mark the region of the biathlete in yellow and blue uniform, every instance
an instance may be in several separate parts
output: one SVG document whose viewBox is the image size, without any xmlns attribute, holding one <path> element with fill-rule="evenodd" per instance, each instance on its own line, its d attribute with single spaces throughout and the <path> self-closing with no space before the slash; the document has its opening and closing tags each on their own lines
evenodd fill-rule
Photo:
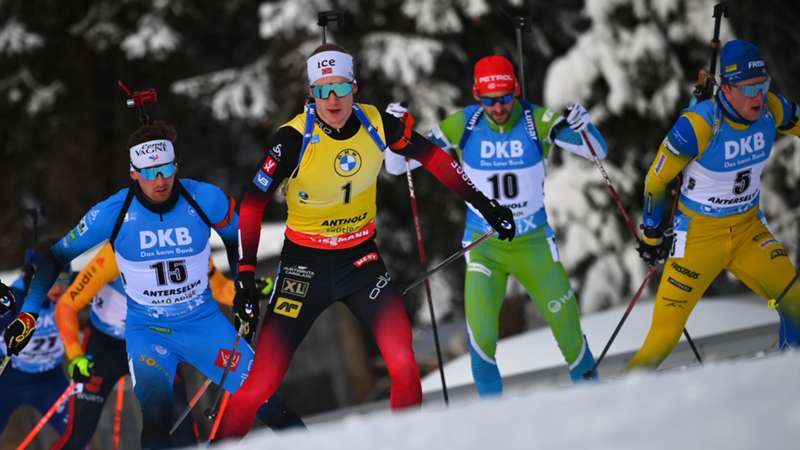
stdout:
<svg viewBox="0 0 800 450">
<path fill-rule="evenodd" d="M 764 299 L 775 299 L 790 283 L 796 270 L 786 250 L 771 232 L 759 207 L 761 175 L 770 155 L 777 133 L 800 136 L 800 106 L 769 90 L 770 79 L 759 49 L 749 42 L 733 39 L 721 49 L 721 87 L 714 98 L 697 104 L 683 113 L 662 143 L 648 172 L 645 184 L 644 235 L 639 254 L 651 265 L 668 257 L 657 294 L 652 324 L 644 344 L 629 364 L 629 369 L 656 367 L 668 356 L 678 341 L 690 313 L 710 284 L 724 268 Z M 797 337 L 800 326 L 800 285 L 794 284 L 780 302 L 778 308 L 789 336 L 795 336 L 790 345 L 798 346 Z M 667 184 L 682 174 L 679 202 L 671 226 L 674 231 L 674 244 L 669 245 L 669 218 L 665 220 Z"/>
</svg>

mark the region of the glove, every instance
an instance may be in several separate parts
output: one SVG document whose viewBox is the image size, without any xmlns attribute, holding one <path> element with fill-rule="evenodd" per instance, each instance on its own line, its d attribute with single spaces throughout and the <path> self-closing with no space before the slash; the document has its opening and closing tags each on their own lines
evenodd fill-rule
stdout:
<svg viewBox="0 0 800 450">
<path fill-rule="evenodd" d="M 81 355 L 70 360 L 68 367 L 68 371 L 69 377 L 77 383 L 88 383 L 91 379 L 94 373 L 94 369 L 95 363 L 85 356 Z"/>
<path fill-rule="evenodd" d="M 255 283 L 255 277 L 253 272 L 247 271 L 240 271 L 237 278 L 236 284 L 236 292 L 233 303 L 234 319 L 234 326 L 239 331 L 243 325 L 242 335 L 246 340 L 250 341 L 254 335 L 260 316 L 259 299 Z"/>
<path fill-rule="evenodd" d="M 259 277 L 255 282 L 255 287 L 257 291 L 259 296 L 259 300 L 268 300 L 273 292 L 274 287 L 274 283 L 272 277 Z"/>
<path fill-rule="evenodd" d="M 408 111 L 407 107 L 404 102 L 394 102 L 387 105 L 385 112 L 398 118 L 401 120 Z"/>
<path fill-rule="evenodd" d="M 584 106 L 580 104 L 572 104 L 567 107 L 567 123 L 573 131 L 580 133 L 586 130 L 591 120 L 591 116 Z"/>
<path fill-rule="evenodd" d="M 499 239 L 511 241 L 515 235 L 515 223 L 513 215 L 510 209 L 501 205 L 494 199 L 489 200 L 484 197 L 485 201 L 476 207 L 487 222 L 491 225 L 493 229 L 497 231 Z"/>
<path fill-rule="evenodd" d="M 674 236 L 674 233 L 671 227 L 662 230 L 659 228 L 652 228 L 641 225 L 640 227 L 643 231 L 643 236 L 638 245 L 637 250 L 640 256 L 648 266 L 654 266 L 664 262 L 670 253 Z"/>
<path fill-rule="evenodd" d="M 16 308 L 15 296 L 13 290 L 1 282 L 0 283 L 0 316 L 3 316 L 12 310 L 15 310 Z"/>
<path fill-rule="evenodd" d="M 7 355 L 16 355 L 20 353 L 30 340 L 36 328 L 36 321 L 38 314 L 23 312 L 18 315 L 6 328 L 4 334 L 4 339 L 7 349 Z"/>
<path fill-rule="evenodd" d="M 396 117 L 401 120 L 404 126 L 403 135 L 396 141 L 389 144 L 389 148 L 396 151 L 400 151 L 406 148 L 411 141 L 415 119 L 408 111 L 407 106 L 405 102 L 393 102 L 388 105 L 386 109 L 387 113 Z"/>
</svg>

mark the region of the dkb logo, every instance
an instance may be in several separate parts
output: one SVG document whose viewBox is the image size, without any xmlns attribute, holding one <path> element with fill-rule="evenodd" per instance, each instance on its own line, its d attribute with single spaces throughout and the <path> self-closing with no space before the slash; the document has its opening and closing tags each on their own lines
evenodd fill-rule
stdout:
<svg viewBox="0 0 800 450">
<path fill-rule="evenodd" d="M 765 139 L 762 131 L 749 136 L 741 138 L 737 141 L 725 141 L 725 159 L 728 160 L 733 159 L 739 156 L 744 156 L 750 153 L 764 149 L 765 145 Z"/>
<path fill-rule="evenodd" d="M 140 231 L 140 249 L 148 249 L 157 245 L 160 247 L 172 247 L 180 245 L 188 245 L 192 243 L 192 239 L 188 228 L 184 227 L 159 229 L 155 232 L 147 230 Z"/>
<path fill-rule="evenodd" d="M 523 144 L 518 140 L 513 140 L 511 141 L 501 141 L 497 142 L 485 141 L 481 141 L 481 158 L 491 158 L 495 157 L 500 158 L 515 158 L 523 156 Z"/>
</svg>

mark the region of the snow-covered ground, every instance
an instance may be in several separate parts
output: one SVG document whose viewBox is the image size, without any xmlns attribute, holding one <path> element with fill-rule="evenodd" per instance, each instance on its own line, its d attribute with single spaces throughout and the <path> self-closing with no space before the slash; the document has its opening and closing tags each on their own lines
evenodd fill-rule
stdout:
<svg viewBox="0 0 800 450">
<path fill-rule="evenodd" d="M 613 381 L 572 387 L 533 390 L 492 400 L 478 400 L 455 404 L 447 408 L 438 403 L 408 413 L 394 414 L 383 412 L 313 426 L 306 432 L 272 433 L 268 431 L 255 432 L 239 443 L 220 446 L 220 450 L 233 448 L 338 449 L 456 449 L 460 450 L 521 449 L 573 450 L 580 449 L 663 449 L 668 450 L 797 449 L 800 435 L 800 352 L 795 351 L 756 359 L 712 363 L 688 370 L 633 374 Z"/>
<path fill-rule="evenodd" d="M 700 301 L 690 317 L 686 327 L 693 339 L 779 322 L 777 313 L 767 308 L 766 303 L 751 295 L 734 297 L 716 298 L 705 298 Z M 497 360 L 500 371 L 503 377 L 550 367 L 563 366 L 564 360 L 556 345 L 549 328 L 541 328 L 501 340 L 498 344 Z M 635 351 L 642 345 L 650 326 L 654 302 L 640 300 L 634 307 L 610 349 L 608 355 Z M 598 356 L 622 316 L 627 304 L 598 313 L 584 315 L 581 320 L 583 331 L 587 336 L 593 353 Z M 445 365 L 445 374 L 448 386 L 457 386 L 472 383 L 469 355 L 465 354 Z M 439 374 L 435 372 L 423 378 L 423 392 L 441 390 Z"/>
<path fill-rule="evenodd" d="M 800 352 L 796 351 L 757 358 L 708 363 L 680 370 L 629 374 L 621 378 L 576 386 L 542 386 L 507 393 L 501 398 L 490 400 L 459 400 L 446 407 L 437 401 L 425 404 L 422 409 L 404 413 L 377 412 L 309 426 L 309 431 L 278 434 L 258 430 L 236 444 L 230 443 L 219 448 L 360 449 L 528 449 L 572 450 L 579 449 L 721 449 L 797 449 L 800 435 Z M 776 323 L 777 315 L 751 296 L 703 299 L 686 325 L 695 338 Z M 499 345 L 498 360 L 504 375 L 562 365 L 563 361 L 547 329 L 540 329 L 502 340 Z M 611 354 L 633 351 L 640 346 L 649 326 L 653 305 L 651 301 L 636 305 L 612 348 Z M 615 309 L 583 317 L 583 325 L 598 354 L 625 309 Z M 449 386 L 472 383 L 466 356 L 445 366 Z M 438 373 L 433 373 L 422 382 L 426 391 L 439 389 Z"/>
</svg>

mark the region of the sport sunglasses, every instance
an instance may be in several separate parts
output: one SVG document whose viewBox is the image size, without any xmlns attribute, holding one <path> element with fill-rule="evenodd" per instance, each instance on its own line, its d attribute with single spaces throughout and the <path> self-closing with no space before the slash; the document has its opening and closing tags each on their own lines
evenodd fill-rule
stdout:
<svg viewBox="0 0 800 450">
<path fill-rule="evenodd" d="M 164 178 L 168 178 L 173 176 L 177 169 L 177 165 L 175 161 L 165 164 L 147 168 L 140 169 L 133 167 L 139 173 L 141 177 L 148 181 L 155 181 L 160 173 Z"/>
<path fill-rule="evenodd" d="M 756 84 L 748 85 L 733 85 L 736 89 L 740 91 L 743 95 L 750 98 L 755 97 L 760 93 L 764 93 L 766 95 L 768 92 L 771 80 L 772 79 L 768 78 L 764 82 Z"/>
<path fill-rule="evenodd" d="M 322 99 L 327 99 L 332 91 L 337 97 L 341 98 L 353 92 L 353 87 L 352 82 L 344 82 L 340 83 L 331 83 L 319 85 L 312 85 L 312 93 L 314 97 Z"/>
<path fill-rule="evenodd" d="M 496 97 L 480 97 L 480 103 L 484 106 L 490 107 L 497 103 L 508 104 L 512 102 L 514 98 L 514 94 L 507 94 L 502 96 Z"/>
</svg>

